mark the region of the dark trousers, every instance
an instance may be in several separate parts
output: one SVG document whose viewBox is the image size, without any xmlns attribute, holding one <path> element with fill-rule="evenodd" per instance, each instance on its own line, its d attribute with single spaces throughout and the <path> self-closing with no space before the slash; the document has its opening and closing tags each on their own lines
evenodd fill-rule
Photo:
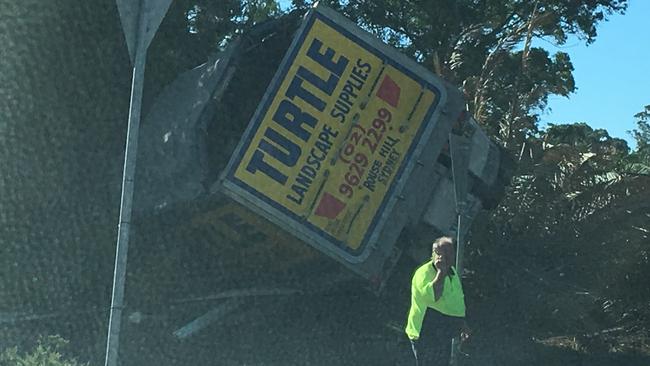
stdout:
<svg viewBox="0 0 650 366">
<path fill-rule="evenodd" d="M 415 342 L 411 341 L 411 346 L 414 357 L 416 366 L 448 366 L 450 361 L 451 349 L 451 342 L 452 338 L 459 335 L 462 322 L 461 318 L 446 316 L 432 309 L 427 309 L 419 339 Z"/>
</svg>

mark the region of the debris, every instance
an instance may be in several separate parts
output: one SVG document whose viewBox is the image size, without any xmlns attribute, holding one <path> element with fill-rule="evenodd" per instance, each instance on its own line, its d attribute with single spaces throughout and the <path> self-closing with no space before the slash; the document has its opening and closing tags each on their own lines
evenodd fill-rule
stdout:
<svg viewBox="0 0 650 366">
<path fill-rule="evenodd" d="M 174 336 L 180 339 L 186 339 L 207 327 L 211 324 L 223 318 L 239 308 L 242 302 L 240 299 L 230 299 L 184 326 L 173 332 Z"/>
</svg>

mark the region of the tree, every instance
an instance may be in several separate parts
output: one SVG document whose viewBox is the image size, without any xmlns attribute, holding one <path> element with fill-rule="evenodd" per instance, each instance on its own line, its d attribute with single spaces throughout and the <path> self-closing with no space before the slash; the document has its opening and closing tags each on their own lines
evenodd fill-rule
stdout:
<svg viewBox="0 0 650 366">
<path fill-rule="evenodd" d="M 514 232 L 527 232 L 532 236 L 556 235 L 559 230 L 570 229 L 574 226 L 565 224 L 579 221 L 599 209 L 608 205 L 614 197 L 609 189 L 611 185 L 622 181 L 627 171 L 624 163 L 629 155 L 629 149 L 625 140 L 611 137 L 605 129 L 593 129 L 585 123 L 572 123 L 574 124 L 551 125 L 537 136 L 528 137 L 519 157 L 518 170 L 509 192 L 494 218 Z"/>
<path fill-rule="evenodd" d="M 486 126 L 490 133 L 512 151 L 518 151 L 526 136 L 537 131 L 538 113 L 546 107 L 547 99 L 550 94 L 567 96 L 576 89 L 572 75 L 573 67 L 567 54 L 562 52 L 551 55 L 546 51 L 532 45 L 535 39 L 549 41 L 560 45 L 565 43 L 569 35 L 574 35 L 588 43 L 595 42 L 597 25 L 613 13 L 623 13 L 627 5 L 626 0 L 567 1 L 563 0 L 543 0 L 534 1 L 512 0 L 389 0 L 374 1 L 358 0 L 342 1 L 330 0 L 324 2 L 340 11 L 380 37 L 463 89 L 469 102 L 470 111 Z M 307 7 L 307 0 L 293 0 L 295 7 Z"/>
<path fill-rule="evenodd" d="M 19 353 L 16 347 L 9 348 L 0 353 L 0 366 L 82 366 L 88 364 L 81 363 L 74 358 L 65 357 L 62 352 L 68 344 L 68 341 L 59 336 L 48 336 L 46 337 L 40 337 L 36 346 L 29 352 L 22 354 Z"/>
<path fill-rule="evenodd" d="M 378 1 L 358 0 L 324 0 L 323 3 L 337 10 L 446 79 L 462 88 L 466 95 L 469 109 L 493 136 L 513 152 L 518 152 L 527 136 L 537 133 L 538 115 L 546 106 L 549 95 L 569 96 L 575 89 L 573 66 L 567 53 L 559 52 L 552 55 L 542 48 L 534 46 L 534 40 L 542 40 L 562 45 L 571 34 L 590 44 L 597 38 L 597 25 L 612 14 L 625 12 L 628 0 L 586 0 L 576 1 L 554 0 L 382 0 Z M 273 0 L 228 0 L 217 5 L 205 0 L 183 0 L 175 4 L 168 17 L 174 19 L 174 30 L 167 33 L 162 29 L 165 39 L 181 37 L 186 40 L 166 49 L 182 50 L 190 46 L 194 51 L 179 51 L 183 55 L 198 55 L 188 66 L 206 58 L 208 50 L 223 44 L 235 34 L 240 34 L 251 25 L 268 18 L 280 15 L 278 2 Z M 293 8 L 305 10 L 314 2 L 307 0 L 292 0 Z M 180 36 L 178 31 L 183 23 L 187 30 Z"/>
<path fill-rule="evenodd" d="M 650 105 L 646 105 L 642 111 L 634 115 L 636 119 L 637 128 L 633 129 L 632 131 L 628 131 L 634 138 L 637 145 L 636 150 L 626 159 L 628 171 L 640 174 L 650 175 Z"/>
<path fill-rule="evenodd" d="M 631 131 L 632 134 L 636 141 L 637 145 L 637 151 L 646 161 L 650 160 L 650 105 L 645 105 L 644 110 L 638 113 L 634 116 L 637 120 L 637 128 Z"/>
<path fill-rule="evenodd" d="M 644 150 L 650 148 L 650 105 L 645 105 L 644 110 L 638 113 L 634 116 L 637 120 L 637 129 L 635 129 L 631 132 L 636 141 L 638 150 Z"/>
<path fill-rule="evenodd" d="M 243 33 L 254 25 L 270 18 L 277 17 L 281 14 L 278 1 L 274 0 L 221 0 L 216 2 L 208 0 L 179 0 L 173 2 L 165 17 L 149 50 L 144 101 L 145 110 L 162 88 L 176 78 L 178 74 L 206 62 L 209 56 L 218 50 L 223 50 L 234 37 Z"/>
<path fill-rule="evenodd" d="M 612 162 L 618 161 L 626 157 L 629 153 L 629 148 L 626 141 L 622 139 L 611 137 L 605 129 L 593 129 L 585 123 L 580 123 L 566 124 L 560 125 L 550 124 L 549 128 L 544 135 L 544 142 L 554 145 L 564 144 L 572 146 L 581 151 L 600 155 L 605 161 Z"/>
</svg>

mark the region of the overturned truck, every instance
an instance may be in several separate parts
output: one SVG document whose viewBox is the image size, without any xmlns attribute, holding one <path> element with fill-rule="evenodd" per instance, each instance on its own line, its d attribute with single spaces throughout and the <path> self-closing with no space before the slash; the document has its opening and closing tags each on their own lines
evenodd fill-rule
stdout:
<svg viewBox="0 0 650 366">
<path fill-rule="evenodd" d="M 457 213 L 465 220 L 460 230 L 464 232 L 479 211 L 496 205 L 507 178 L 505 156 L 466 112 L 462 94 L 454 87 L 325 6 L 318 6 L 305 15 L 293 13 L 257 26 L 201 66 L 180 75 L 156 99 L 143 122 L 136 185 L 136 219 L 143 221 L 175 211 L 173 224 L 209 227 L 214 246 L 224 248 L 223 253 L 247 252 L 246 257 L 262 256 L 261 262 L 282 271 L 308 260 L 331 258 L 365 280 L 373 289 L 380 289 L 407 246 L 406 232 L 426 232 L 429 236 L 455 233 L 458 229 Z"/>
</svg>

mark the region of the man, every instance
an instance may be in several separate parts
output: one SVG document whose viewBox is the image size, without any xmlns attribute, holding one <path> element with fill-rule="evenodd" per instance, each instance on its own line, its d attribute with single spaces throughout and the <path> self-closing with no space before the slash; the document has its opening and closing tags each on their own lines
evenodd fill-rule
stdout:
<svg viewBox="0 0 650 366">
<path fill-rule="evenodd" d="M 434 365 L 449 365 L 451 349 L 451 339 L 456 336 L 461 329 L 461 340 L 466 340 L 469 336 L 469 329 L 465 321 L 465 309 L 464 296 L 459 275 L 453 265 L 455 258 L 454 240 L 449 237 L 442 237 L 435 240 L 432 246 L 432 258 L 416 270 L 412 278 L 411 295 L 411 306 L 409 312 L 407 325 L 405 331 L 410 340 L 417 366 Z M 427 324 L 420 337 L 426 315 Z"/>
</svg>

